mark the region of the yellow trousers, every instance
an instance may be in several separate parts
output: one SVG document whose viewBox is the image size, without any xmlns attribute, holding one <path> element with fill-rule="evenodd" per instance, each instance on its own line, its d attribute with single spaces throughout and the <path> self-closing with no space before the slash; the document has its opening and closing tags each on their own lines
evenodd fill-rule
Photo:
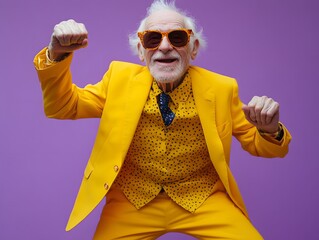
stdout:
<svg viewBox="0 0 319 240">
<path fill-rule="evenodd" d="M 262 240 L 262 237 L 243 213 L 234 205 L 225 192 L 219 191 L 212 194 L 195 213 L 191 213 L 185 210 L 170 199 L 165 192 L 159 194 L 155 199 L 145 206 L 138 210 L 130 203 L 122 192 L 118 187 L 113 187 L 107 195 L 107 202 L 102 212 L 101 217 L 94 236 L 93 240 L 148 240 L 155 239 L 164 234 L 170 232 L 177 232 L 190 235 L 198 239 L 207 240 Z"/>
</svg>

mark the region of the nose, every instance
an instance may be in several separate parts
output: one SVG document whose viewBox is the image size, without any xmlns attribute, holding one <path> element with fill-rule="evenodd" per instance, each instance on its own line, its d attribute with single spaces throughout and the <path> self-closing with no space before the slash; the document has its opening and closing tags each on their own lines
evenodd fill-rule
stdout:
<svg viewBox="0 0 319 240">
<path fill-rule="evenodd" d="M 163 38 L 158 49 L 159 50 L 165 53 L 166 52 L 171 51 L 173 48 L 169 41 L 167 37 L 166 36 L 164 37 Z"/>
</svg>

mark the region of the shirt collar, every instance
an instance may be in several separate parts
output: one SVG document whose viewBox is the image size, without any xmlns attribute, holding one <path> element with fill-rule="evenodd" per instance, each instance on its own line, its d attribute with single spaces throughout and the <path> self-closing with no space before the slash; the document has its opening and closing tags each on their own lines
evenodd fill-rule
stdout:
<svg viewBox="0 0 319 240">
<path fill-rule="evenodd" d="M 192 90 L 191 83 L 191 79 L 189 73 L 186 73 L 186 74 L 181 84 L 175 89 L 171 92 L 167 93 L 171 98 L 174 104 L 178 104 L 180 102 L 185 102 L 191 94 Z M 162 91 L 158 86 L 155 80 L 153 80 L 152 86 L 155 96 L 156 96 L 163 92 Z"/>
</svg>

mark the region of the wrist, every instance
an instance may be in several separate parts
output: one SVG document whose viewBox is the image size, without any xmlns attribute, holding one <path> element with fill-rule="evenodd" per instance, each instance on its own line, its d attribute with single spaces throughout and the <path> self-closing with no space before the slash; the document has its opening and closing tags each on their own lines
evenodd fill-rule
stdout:
<svg viewBox="0 0 319 240">
<path fill-rule="evenodd" d="M 69 54 L 70 53 L 59 53 L 52 51 L 51 47 L 49 46 L 51 45 L 49 45 L 46 52 L 46 56 L 48 61 L 52 63 L 60 62 L 61 61 L 65 59 Z"/>
<path fill-rule="evenodd" d="M 270 133 L 258 129 L 258 133 L 259 132 L 261 136 L 270 137 L 275 139 L 279 141 L 282 139 L 284 133 L 282 125 L 279 122 L 278 127 L 278 128 L 276 132 Z"/>
</svg>

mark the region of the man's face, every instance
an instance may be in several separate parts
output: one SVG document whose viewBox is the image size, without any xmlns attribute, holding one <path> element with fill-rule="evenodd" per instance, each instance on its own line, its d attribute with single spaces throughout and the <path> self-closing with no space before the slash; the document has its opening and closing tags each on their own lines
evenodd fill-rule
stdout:
<svg viewBox="0 0 319 240">
<path fill-rule="evenodd" d="M 146 64 L 155 80 L 160 83 L 170 83 L 178 81 L 182 78 L 188 69 L 189 68 L 190 60 L 195 58 L 197 51 L 198 44 L 194 44 L 191 49 L 191 44 L 186 45 L 185 47 L 175 48 L 170 44 L 168 38 L 164 37 L 158 48 L 154 50 L 144 49 L 140 43 L 138 46 L 140 60 L 144 61 L 145 59 Z M 164 11 L 166 12 L 155 13 L 148 17 L 146 24 L 146 30 L 158 30 L 163 32 L 167 32 L 171 30 L 183 28 L 185 27 L 184 24 L 183 17 L 176 12 L 168 11 Z"/>
</svg>

